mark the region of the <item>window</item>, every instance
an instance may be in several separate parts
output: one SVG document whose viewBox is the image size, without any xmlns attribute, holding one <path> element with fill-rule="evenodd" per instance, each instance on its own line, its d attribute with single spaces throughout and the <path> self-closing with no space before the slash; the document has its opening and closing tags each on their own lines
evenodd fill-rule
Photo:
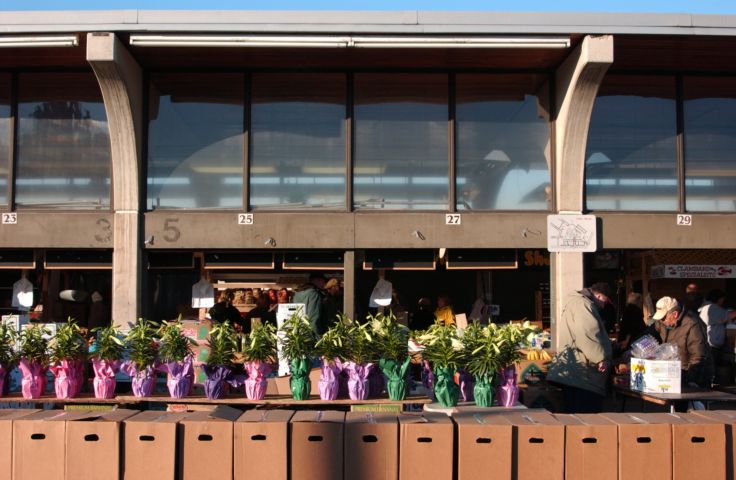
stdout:
<svg viewBox="0 0 736 480">
<path fill-rule="evenodd" d="M 6 74 L 0 74 L 0 204 L 5 205 L 8 203 L 8 191 L 9 167 L 11 160 L 11 147 L 13 139 L 12 133 L 11 108 L 11 76 Z"/>
<path fill-rule="evenodd" d="M 687 211 L 736 211 L 736 77 L 709 78 L 687 77 L 684 81 L 685 183 L 686 207 Z"/>
<path fill-rule="evenodd" d="M 244 76 L 240 74 L 152 74 L 149 93 L 147 209 L 166 208 L 225 208 L 240 209 L 243 205 L 243 172 Z"/>
<path fill-rule="evenodd" d="M 608 75 L 601 86 L 593 110 L 589 131 L 586 156 L 586 207 L 591 210 L 673 211 L 678 210 L 677 156 L 676 151 L 676 84 L 674 76 L 640 76 Z"/>
<path fill-rule="evenodd" d="M 353 185 L 354 207 L 360 209 L 447 209 L 449 188 L 448 79 L 446 74 L 356 74 L 354 78 L 354 172 Z"/>
<path fill-rule="evenodd" d="M 18 120 L 17 161 L 15 187 L 15 203 L 21 207 L 110 208 L 110 178 L 111 164 L 109 134 L 105 110 L 97 81 L 92 73 L 23 73 L 18 76 Z M 0 139 L 0 150 L 5 144 Z"/>
<path fill-rule="evenodd" d="M 284 209 L 305 207 L 344 209 L 346 192 L 346 139 L 345 128 L 346 76 L 341 74 L 253 74 L 252 95 L 250 163 L 250 204 L 254 209 L 272 207 Z"/>
<path fill-rule="evenodd" d="M 547 104 L 549 85 L 545 76 L 537 75 L 509 75 L 462 74 L 456 76 L 456 171 L 457 209 L 462 210 L 547 210 L 551 207 L 549 110 Z"/>
</svg>

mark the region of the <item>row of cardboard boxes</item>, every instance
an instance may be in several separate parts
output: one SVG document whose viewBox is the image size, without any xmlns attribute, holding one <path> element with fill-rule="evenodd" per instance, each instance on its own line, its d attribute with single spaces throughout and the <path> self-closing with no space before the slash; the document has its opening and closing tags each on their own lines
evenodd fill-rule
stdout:
<svg viewBox="0 0 736 480">
<path fill-rule="evenodd" d="M 28 480 L 97 479 L 254 479 L 330 480 L 337 479 L 469 479 L 589 479 L 604 480 L 715 479 L 734 478 L 732 425 L 736 425 L 736 412 L 706 412 L 686 414 L 647 414 L 553 415 L 542 411 L 460 414 L 451 418 L 441 414 L 374 414 L 362 412 L 262 410 L 241 411 L 228 407 L 219 407 L 212 411 L 177 413 L 123 410 L 100 412 L 0 410 L 0 479 Z"/>
</svg>

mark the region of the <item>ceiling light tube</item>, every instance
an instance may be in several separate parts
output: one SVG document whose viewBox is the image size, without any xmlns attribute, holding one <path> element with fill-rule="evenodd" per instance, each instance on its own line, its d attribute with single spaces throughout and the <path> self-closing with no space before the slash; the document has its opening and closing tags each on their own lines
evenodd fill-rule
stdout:
<svg viewBox="0 0 736 480">
<path fill-rule="evenodd" d="M 411 36 L 379 37 L 361 36 L 357 37 L 347 36 L 306 36 L 228 35 L 131 35 L 129 41 L 131 46 L 150 47 L 265 47 L 354 48 L 570 48 L 570 37 L 528 37 L 522 36 L 508 37 L 423 37 Z"/>
<path fill-rule="evenodd" d="M 59 36 L 11 36 L 13 37 L 0 36 L 0 48 L 31 47 L 74 47 L 79 45 L 77 35 L 61 35 Z"/>
</svg>

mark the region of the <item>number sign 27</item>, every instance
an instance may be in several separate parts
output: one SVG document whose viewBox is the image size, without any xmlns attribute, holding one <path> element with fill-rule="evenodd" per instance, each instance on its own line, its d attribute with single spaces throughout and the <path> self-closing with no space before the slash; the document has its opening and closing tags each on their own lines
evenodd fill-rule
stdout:
<svg viewBox="0 0 736 480">
<path fill-rule="evenodd" d="M 459 214 L 446 214 L 446 225 L 461 225 L 461 215 Z"/>
</svg>

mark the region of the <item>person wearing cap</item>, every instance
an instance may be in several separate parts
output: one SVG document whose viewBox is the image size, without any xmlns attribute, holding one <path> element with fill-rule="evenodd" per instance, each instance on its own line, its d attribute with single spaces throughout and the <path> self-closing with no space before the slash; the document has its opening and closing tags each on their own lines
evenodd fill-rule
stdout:
<svg viewBox="0 0 736 480">
<path fill-rule="evenodd" d="M 684 385 L 696 385 L 702 388 L 709 388 L 712 377 L 712 368 L 704 325 L 702 321 L 672 297 L 664 296 L 657 301 L 655 314 L 652 316 L 655 321 L 649 328 L 647 333 L 651 334 L 661 343 L 669 343 L 677 345 L 682 369 L 682 380 Z"/>
<path fill-rule="evenodd" d="M 343 305 L 343 299 L 339 280 L 335 278 L 330 278 L 325 285 L 326 295 L 324 301 L 326 324 L 330 326 L 337 322 L 337 316 L 342 313 Z"/>
<path fill-rule="evenodd" d="M 311 326 L 316 335 L 320 336 L 327 330 L 324 303 L 325 296 L 323 290 L 326 283 L 326 279 L 323 274 L 316 272 L 309 275 L 308 282 L 297 289 L 293 299 L 293 303 L 300 303 L 305 305 L 303 313 L 308 317 Z"/>
<path fill-rule="evenodd" d="M 606 392 L 608 377 L 612 356 L 612 346 L 600 313 L 609 300 L 610 290 L 606 283 L 597 283 L 589 287 L 573 293 L 567 297 L 557 328 L 559 351 L 550 365 L 547 380 L 562 386 L 566 413 L 597 413 L 601 411 Z"/>
</svg>

